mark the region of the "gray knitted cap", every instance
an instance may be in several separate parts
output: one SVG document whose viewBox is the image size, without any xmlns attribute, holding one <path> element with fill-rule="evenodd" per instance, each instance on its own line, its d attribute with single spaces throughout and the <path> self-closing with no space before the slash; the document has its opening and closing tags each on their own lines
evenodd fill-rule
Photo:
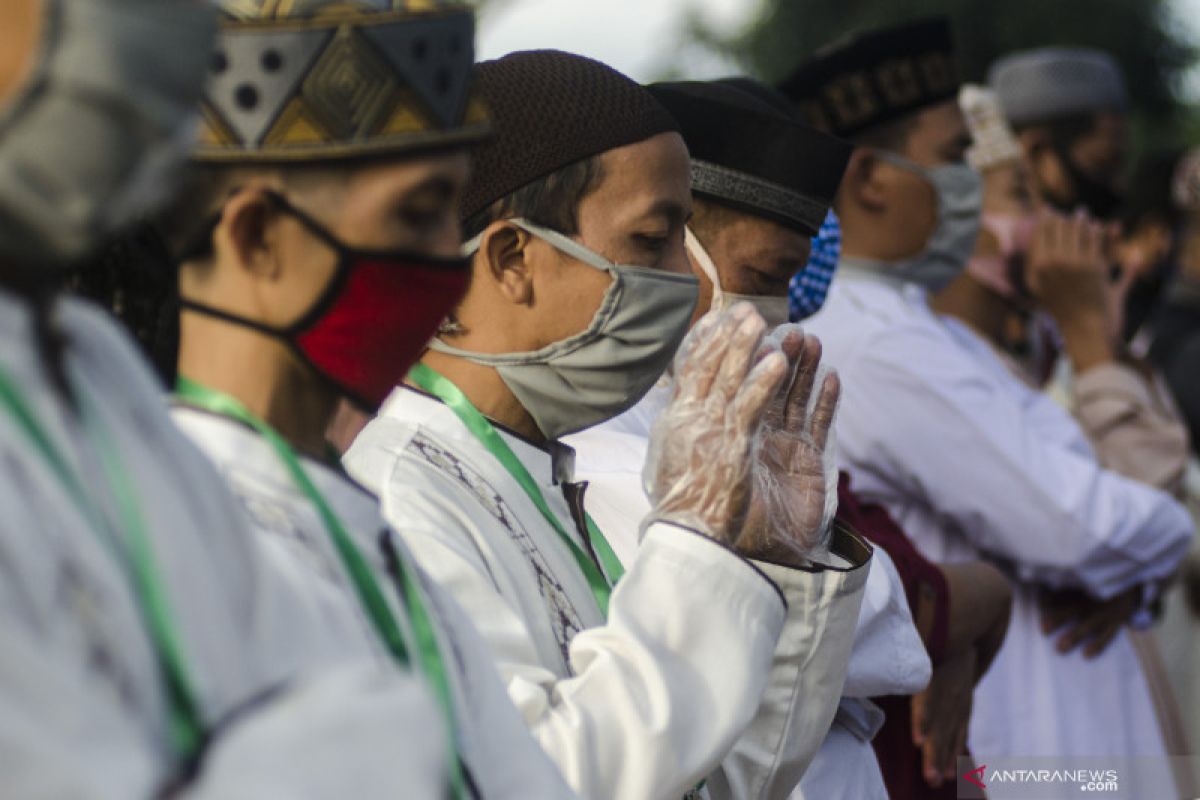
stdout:
<svg viewBox="0 0 1200 800">
<path fill-rule="evenodd" d="M 1105 52 L 1090 49 L 1051 47 L 1014 53 L 995 62 L 989 70 L 988 82 L 998 96 L 1008 121 L 1016 126 L 1105 111 L 1124 111 L 1128 106 L 1128 95 L 1121 70 L 1113 58 Z"/>
</svg>

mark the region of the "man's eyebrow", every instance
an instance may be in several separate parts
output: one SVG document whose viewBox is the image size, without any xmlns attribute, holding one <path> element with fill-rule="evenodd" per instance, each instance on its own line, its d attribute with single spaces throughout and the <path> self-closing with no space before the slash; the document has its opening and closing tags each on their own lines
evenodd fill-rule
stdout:
<svg viewBox="0 0 1200 800">
<path fill-rule="evenodd" d="M 663 199 L 656 202 L 643 212 L 637 215 L 637 219 L 644 219 L 649 217 L 660 216 L 666 217 L 669 223 L 673 225 L 685 223 L 691 216 L 691 210 L 672 200 Z"/>
<path fill-rule="evenodd" d="M 454 193 L 454 182 L 447 176 L 440 173 L 435 173 L 424 178 L 416 183 L 401 190 L 399 196 L 401 200 L 406 199 L 421 193 L 433 193 L 447 196 Z"/>
</svg>

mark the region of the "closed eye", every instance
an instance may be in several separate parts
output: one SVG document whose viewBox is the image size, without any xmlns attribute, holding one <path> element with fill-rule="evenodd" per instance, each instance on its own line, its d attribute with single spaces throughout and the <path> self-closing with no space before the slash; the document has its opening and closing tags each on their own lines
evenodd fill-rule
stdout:
<svg viewBox="0 0 1200 800">
<path fill-rule="evenodd" d="M 397 209 L 397 215 L 403 223 L 418 233 L 427 233 L 437 230 L 445 221 L 447 215 L 455 211 L 453 184 L 444 179 L 436 178 L 422 184 L 403 198 Z"/>
<path fill-rule="evenodd" d="M 660 253 L 668 247 L 670 239 L 665 235 L 635 234 L 633 238 L 638 247 L 648 252 L 656 253 Z"/>
</svg>

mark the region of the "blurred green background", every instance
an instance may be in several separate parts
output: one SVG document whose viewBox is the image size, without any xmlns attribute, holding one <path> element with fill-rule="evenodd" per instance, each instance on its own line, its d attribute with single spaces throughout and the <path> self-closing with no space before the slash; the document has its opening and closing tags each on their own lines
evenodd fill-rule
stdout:
<svg viewBox="0 0 1200 800">
<path fill-rule="evenodd" d="M 1200 0 L 817 0 L 526 0 L 481 0 L 481 56 L 490 57 L 525 47 L 557 47 L 596 56 L 641 80 L 669 77 L 709 78 L 740 71 L 770 80 L 778 78 L 822 45 L 850 32 L 940 13 L 951 16 L 958 38 L 964 78 L 980 82 L 993 59 L 1012 50 L 1053 44 L 1095 46 L 1113 53 L 1125 70 L 1133 98 L 1135 145 L 1141 151 L 1200 143 L 1200 114 L 1195 101 L 1200 100 Z"/>
<path fill-rule="evenodd" d="M 1123 66 L 1135 105 L 1136 137 L 1142 147 L 1167 146 L 1195 141 L 1200 125 L 1193 110 L 1183 102 L 1185 76 L 1198 57 L 1197 46 L 1178 18 L 1178 7 L 1163 0 L 904 0 L 771 0 L 746 30 L 732 33 L 714 29 L 694 15 L 687 24 L 692 35 L 713 49 L 730 54 L 750 71 L 770 80 L 784 76 L 797 62 L 827 42 L 852 31 L 891 24 L 929 14 L 948 14 L 953 21 L 964 78 L 982 82 L 990 63 L 999 56 L 1014 50 L 1054 44 L 1094 46 L 1111 52 Z"/>
</svg>

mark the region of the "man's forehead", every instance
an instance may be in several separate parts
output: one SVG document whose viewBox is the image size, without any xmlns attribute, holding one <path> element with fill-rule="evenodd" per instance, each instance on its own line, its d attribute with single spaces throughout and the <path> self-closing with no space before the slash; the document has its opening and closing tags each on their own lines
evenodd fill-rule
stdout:
<svg viewBox="0 0 1200 800">
<path fill-rule="evenodd" d="M 659 134 L 644 141 L 603 152 L 600 157 L 601 181 L 591 195 L 606 201 L 617 200 L 621 203 L 620 213 L 641 216 L 656 213 L 687 216 L 691 210 L 690 172 L 687 150 L 678 134 Z"/>
</svg>

